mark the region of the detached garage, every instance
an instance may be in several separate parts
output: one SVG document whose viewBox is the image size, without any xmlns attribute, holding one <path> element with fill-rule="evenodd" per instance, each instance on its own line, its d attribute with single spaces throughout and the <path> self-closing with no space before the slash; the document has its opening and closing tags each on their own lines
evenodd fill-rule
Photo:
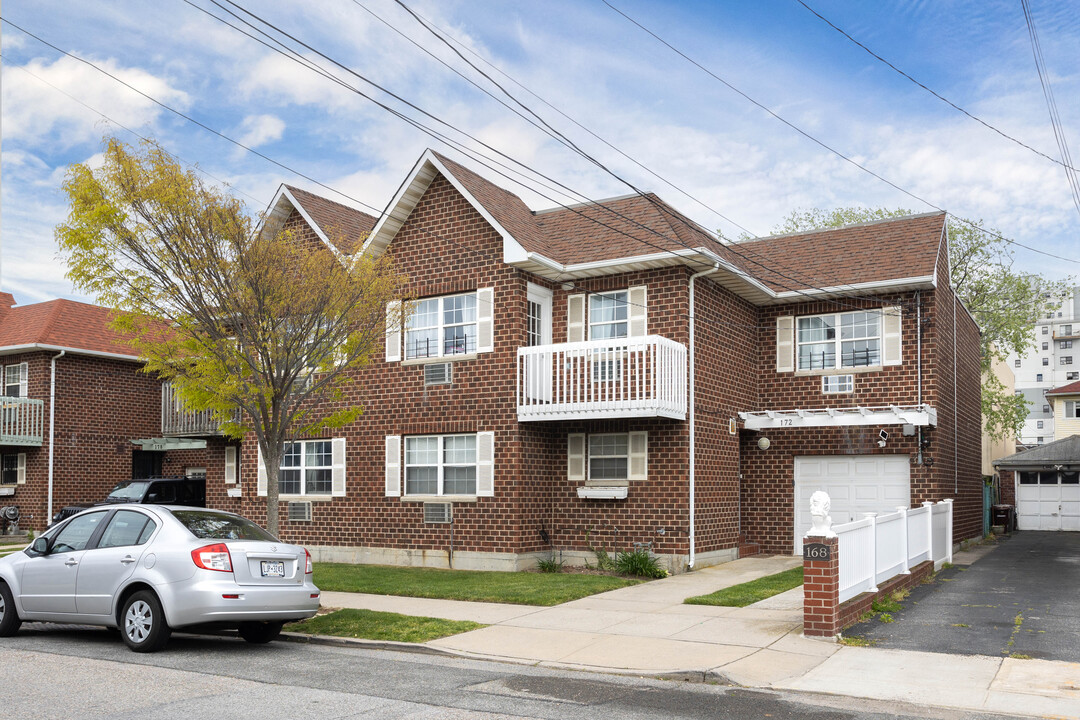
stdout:
<svg viewBox="0 0 1080 720">
<path fill-rule="evenodd" d="M 1017 526 L 1018 530 L 1080 531 L 1080 435 L 1075 435 L 997 460 L 993 464 L 1002 476 L 1003 496 L 1008 488 L 1013 491 L 1017 514 Z"/>
<path fill-rule="evenodd" d="M 822 490 L 829 494 L 831 501 L 830 515 L 835 525 L 859 519 L 867 512 L 887 513 L 910 505 L 910 457 L 905 455 L 798 456 L 794 458 L 795 511 L 794 552 L 800 555 L 802 551 L 802 538 L 811 526 L 809 507 L 810 497 L 815 491 Z"/>
</svg>

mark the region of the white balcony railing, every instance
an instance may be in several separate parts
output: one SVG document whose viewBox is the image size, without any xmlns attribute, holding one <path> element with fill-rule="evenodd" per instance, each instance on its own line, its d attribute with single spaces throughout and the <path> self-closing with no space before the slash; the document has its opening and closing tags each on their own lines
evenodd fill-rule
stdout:
<svg viewBox="0 0 1080 720">
<path fill-rule="evenodd" d="M 189 411 L 175 394 L 173 386 L 170 382 L 162 383 L 161 409 L 161 431 L 163 436 L 191 436 L 195 437 L 206 436 L 217 436 L 222 434 L 216 421 L 209 410 L 199 411 Z"/>
<path fill-rule="evenodd" d="M 44 400 L 5 396 L 0 398 L 0 444 L 7 445 L 42 446 L 43 440 Z"/>
<path fill-rule="evenodd" d="M 660 336 L 646 336 L 527 347 L 518 349 L 517 383 L 518 421 L 549 421 L 598 418 L 665 417 L 684 420 L 687 412 L 687 353 L 684 345 Z"/>
</svg>

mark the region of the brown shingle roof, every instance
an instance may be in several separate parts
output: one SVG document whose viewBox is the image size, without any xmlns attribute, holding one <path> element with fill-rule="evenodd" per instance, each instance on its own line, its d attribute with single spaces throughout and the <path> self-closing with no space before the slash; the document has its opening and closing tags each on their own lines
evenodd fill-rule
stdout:
<svg viewBox="0 0 1080 720">
<path fill-rule="evenodd" d="M 1046 392 L 1045 395 L 1049 396 L 1054 395 L 1080 394 L 1080 380 L 1051 390 Z"/>
<path fill-rule="evenodd" d="M 768 237 L 734 244 L 729 249 L 741 257 L 739 265 L 776 291 L 859 284 L 903 278 L 933 276 L 939 248 L 944 230 L 945 213 L 935 213 L 857 224 L 834 229 Z"/>
<path fill-rule="evenodd" d="M 351 254 L 357 250 L 375 225 L 376 221 L 375 217 L 347 206 L 298 188 L 286 185 L 289 192 L 341 252 L 345 254 Z"/>
<path fill-rule="evenodd" d="M 62 299 L 28 305 L 12 307 L 0 316 L 0 349 L 9 347 L 36 344 L 131 356 L 134 352 L 108 325 L 110 309 L 99 306 Z"/>
</svg>

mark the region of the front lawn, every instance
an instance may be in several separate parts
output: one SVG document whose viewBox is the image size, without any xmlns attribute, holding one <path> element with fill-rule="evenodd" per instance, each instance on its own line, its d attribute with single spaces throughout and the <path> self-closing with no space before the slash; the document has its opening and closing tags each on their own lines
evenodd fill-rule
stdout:
<svg viewBox="0 0 1080 720">
<path fill-rule="evenodd" d="M 722 589 L 707 595 L 691 597 L 684 600 L 685 604 L 743 607 L 803 585 L 803 568 L 800 566 L 786 571 Z"/>
<path fill-rule="evenodd" d="M 310 634 L 404 642 L 420 643 L 480 628 L 485 626 L 475 622 L 450 620 L 426 617 L 417 617 L 359 609 L 343 609 L 298 622 L 287 624 L 283 630 Z"/>
<path fill-rule="evenodd" d="M 329 563 L 315 563 L 314 568 L 314 582 L 322 590 L 443 599 L 545 606 L 552 606 L 598 593 L 640 583 L 640 579 L 613 576 L 569 573 L 493 572 Z"/>
</svg>

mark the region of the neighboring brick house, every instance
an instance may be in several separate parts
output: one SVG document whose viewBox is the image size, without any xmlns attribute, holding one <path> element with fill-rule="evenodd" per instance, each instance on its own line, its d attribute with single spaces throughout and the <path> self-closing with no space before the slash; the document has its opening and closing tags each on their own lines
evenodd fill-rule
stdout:
<svg viewBox="0 0 1080 720">
<path fill-rule="evenodd" d="M 792 553 L 810 519 L 803 516 L 811 490 L 828 489 L 837 523 L 857 513 L 954 497 L 957 540 L 981 533 L 979 337 L 977 327 L 949 287 L 945 215 L 938 213 L 724 245 L 651 194 L 534 213 L 515 195 L 431 150 L 420 158 L 379 220 L 294 188 L 281 187 L 266 224 L 325 242 L 338 253 L 389 253 L 416 300 L 406 329 L 387 334 L 385 350 L 357 375 L 350 401 L 363 403 L 364 415 L 354 423 L 325 437 L 299 440 L 286 449 L 281 487 L 282 537 L 306 544 L 322 560 L 508 569 L 528 567 L 554 550 L 573 560 L 595 559 L 591 549 L 620 550 L 644 543 L 676 570 L 734 559 L 745 552 Z M 229 507 L 256 518 L 265 517 L 265 477 L 254 441 L 245 441 Z"/>
<path fill-rule="evenodd" d="M 108 309 L 63 299 L 16 307 L 11 293 L 0 293 L 0 365 L 4 385 L 0 394 L 0 506 L 16 505 L 21 513 L 20 527 L 44 530 L 52 513 L 67 504 L 100 500 L 120 480 L 159 474 L 179 474 L 214 463 L 204 450 L 179 448 L 206 445 L 203 441 L 169 440 L 161 437 L 162 391 L 159 380 L 140 372 L 141 363 L 108 327 Z"/>
</svg>

